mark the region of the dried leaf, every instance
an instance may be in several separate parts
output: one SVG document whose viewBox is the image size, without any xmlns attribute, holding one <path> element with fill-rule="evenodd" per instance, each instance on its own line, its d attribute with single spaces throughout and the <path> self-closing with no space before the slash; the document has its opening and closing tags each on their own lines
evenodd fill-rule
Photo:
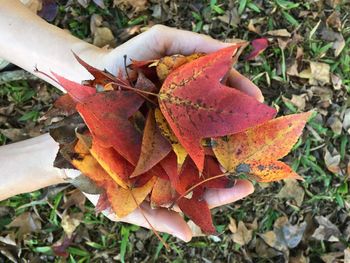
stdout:
<svg viewBox="0 0 350 263">
<path fill-rule="evenodd" d="M 330 83 L 330 67 L 329 65 L 325 63 L 315 62 L 310 62 L 311 76 L 310 80 L 309 78 L 309 83 L 312 85 L 322 85 Z"/>
<path fill-rule="evenodd" d="M 84 214 L 82 213 L 74 213 L 72 214 L 64 213 L 62 217 L 61 225 L 68 237 L 69 238 L 71 238 L 73 233 L 75 230 L 80 224 L 83 218 Z"/>
<path fill-rule="evenodd" d="M 336 116 L 332 116 L 329 118 L 328 119 L 326 124 L 331 128 L 334 133 L 334 134 L 339 135 L 341 134 L 342 130 L 342 123 L 338 117 Z"/>
<path fill-rule="evenodd" d="M 15 218 L 8 226 L 9 227 L 17 227 L 19 228 L 17 233 L 20 238 L 24 235 L 28 233 L 37 232 L 42 229 L 41 228 L 41 222 L 36 214 L 35 214 L 31 212 L 24 212 Z"/>
<path fill-rule="evenodd" d="M 276 30 L 268 31 L 267 34 L 271 36 L 280 37 L 289 37 L 287 38 L 291 37 L 291 34 L 285 29 L 280 29 Z"/>
<path fill-rule="evenodd" d="M 314 238 L 317 240 L 333 242 L 338 242 L 340 237 L 341 237 L 341 233 L 336 225 L 331 222 L 328 218 L 321 216 L 315 216 L 317 223 L 318 221 L 319 226 L 315 231 L 312 236 Z"/>
<path fill-rule="evenodd" d="M 331 172 L 337 174 L 341 171 L 339 166 L 341 158 L 339 154 L 332 155 L 327 149 L 326 149 L 324 158 L 327 169 Z"/>
<path fill-rule="evenodd" d="M 276 220 L 274 224 L 274 230 L 265 233 L 260 235 L 263 240 L 270 246 L 279 251 L 283 252 L 285 258 L 289 258 L 289 249 L 297 247 L 301 240 L 303 236 L 306 229 L 306 221 L 298 225 L 291 225 L 289 222 L 287 217 L 281 217 Z"/>
<path fill-rule="evenodd" d="M 340 13 L 337 11 L 333 11 L 331 15 L 329 15 L 326 21 L 327 24 L 332 27 L 338 30 L 339 32 L 341 28 L 341 24 Z"/>
<path fill-rule="evenodd" d="M 348 132 L 349 135 L 350 133 L 350 108 L 346 110 L 344 114 L 343 122 L 342 126 L 343 125 L 344 130 Z"/>
<path fill-rule="evenodd" d="M 115 42 L 115 38 L 112 32 L 109 28 L 105 27 L 97 27 L 95 30 L 93 37 L 93 44 L 98 47 L 102 47 L 100 48 L 107 46 L 111 47 L 115 47 L 116 43 Z"/>
<path fill-rule="evenodd" d="M 249 244 L 252 238 L 253 230 L 248 230 L 244 223 L 241 221 L 239 221 L 238 226 L 236 230 L 237 231 L 233 233 L 232 238 L 234 242 L 242 246 Z"/>
<path fill-rule="evenodd" d="M 85 193 L 92 194 L 99 194 L 102 192 L 102 188 L 98 186 L 88 177 L 82 174 L 81 175 L 69 181 L 69 182 L 81 191 Z"/>
<path fill-rule="evenodd" d="M 280 191 L 277 196 L 279 198 L 294 199 L 298 207 L 299 206 L 300 207 L 302 203 L 304 198 L 305 192 L 303 188 L 299 186 L 299 183 L 294 179 L 287 179 L 283 181 L 285 182 L 285 184 Z"/>
<path fill-rule="evenodd" d="M 51 22 L 54 20 L 58 13 L 58 6 L 55 0 L 42 0 L 42 7 L 40 11 L 38 13 L 39 16 L 48 21 Z"/>
</svg>

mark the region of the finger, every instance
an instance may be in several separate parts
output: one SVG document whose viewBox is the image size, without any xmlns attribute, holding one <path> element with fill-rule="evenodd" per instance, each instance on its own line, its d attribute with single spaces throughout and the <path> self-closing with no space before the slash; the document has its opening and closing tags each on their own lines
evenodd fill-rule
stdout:
<svg viewBox="0 0 350 263">
<path fill-rule="evenodd" d="M 235 184 L 234 187 L 226 189 L 207 189 L 205 193 L 204 194 L 204 198 L 207 202 L 210 209 L 227 204 L 234 202 L 243 198 L 247 196 L 252 193 L 253 193 L 254 189 L 252 183 L 247 180 L 242 180 L 238 179 Z"/>
<path fill-rule="evenodd" d="M 228 85 L 232 87 L 236 88 L 250 96 L 251 96 L 257 99 L 258 101 L 263 102 L 264 98 L 261 91 L 254 83 L 234 69 L 232 69 L 229 75 L 228 80 Z"/>
<path fill-rule="evenodd" d="M 156 45 L 152 45 L 151 48 L 156 48 L 160 55 L 165 55 L 178 54 L 189 55 L 198 52 L 210 53 L 222 48 L 227 47 L 232 45 L 232 43 L 226 43 L 214 39 L 209 36 L 201 34 L 183 30 L 168 27 L 160 25 L 156 25 L 158 26 L 152 27 L 153 31 L 150 31 Z"/>
<path fill-rule="evenodd" d="M 159 58 L 166 55 L 179 54 L 188 55 L 197 52 L 202 52 L 209 53 L 228 46 L 232 45 L 232 43 L 226 43 L 216 40 L 211 37 L 188 31 L 168 27 L 160 25 L 155 25 L 149 30 L 133 38 L 124 44 L 112 51 L 116 56 L 126 54 L 131 58 L 137 60 L 146 60 Z"/>
<path fill-rule="evenodd" d="M 103 212 L 110 220 L 115 221 L 119 221 L 137 225 L 150 229 L 151 229 L 149 223 L 151 224 L 153 228 L 157 231 L 168 233 L 186 242 L 190 241 L 192 237 L 191 231 L 187 224 L 184 220 L 179 213 L 165 209 L 152 209 L 149 205 L 144 203 L 141 208 L 142 209 L 142 213 L 139 207 L 131 213 L 125 217 L 119 218 L 113 213 L 106 211 Z M 85 194 L 92 203 L 96 205 L 99 197 L 98 195 Z"/>
</svg>

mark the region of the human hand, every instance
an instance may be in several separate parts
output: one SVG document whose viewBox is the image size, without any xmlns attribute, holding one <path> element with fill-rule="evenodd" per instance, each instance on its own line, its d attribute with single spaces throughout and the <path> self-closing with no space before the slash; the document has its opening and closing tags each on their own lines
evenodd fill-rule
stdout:
<svg viewBox="0 0 350 263">
<path fill-rule="evenodd" d="M 140 60 L 145 60 L 161 58 L 166 55 L 179 54 L 188 55 L 197 52 L 202 52 L 209 53 L 233 44 L 218 41 L 206 36 L 190 32 L 158 25 L 130 40 L 124 44 L 106 54 L 104 60 L 105 68 L 113 74 L 117 74 L 118 70 L 123 67 L 124 59 L 124 55 L 131 59 Z M 157 231 L 166 232 L 178 237 L 188 242 L 193 237 L 190 228 L 179 213 L 162 208 L 158 209 L 152 209 L 149 205 L 144 203 L 142 207 L 144 213 L 151 224 Z M 243 198 L 253 192 L 254 188 L 250 182 L 246 180 L 237 180 L 235 186 L 229 189 L 208 189 L 204 196 L 210 208 L 224 205 Z M 232 69 L 229 76 L 229 85 L 237 88 L 249 95 L 254 97 L 260 101 L 264 101 L 260 90 L 248 79 L 240 74 L 236 70 Z M 112 220 L 126 222 L 142 226 L 147 228 L 151 228 L 139 209 L 124 218 L 118 218 L 113 214 L 106 215 Z M 88 195 L 88 198 L 96 205 L 98 197 Z"/>
<path fill-rule="evenodd" d="M 177 54 L 188 55 L 192 54 L 196 52 L 210 53 L 232 45 L 232 43 L 225 43 L 214 39 L 208 36 L 188 31 L 180 30 L 160 25 L 155 25 L 149 30 L 135 37 L 111 51 L 106 53 L 103 60 L 104 67 L 113 74 L 117 74 L 120 69 L 124 68 L 124 54 L 130 59 L 137 60 L 146 60 L 157 59 L 169 55 Z M 232 69 L 228 77 L 228 82 L 230 86 L 238 89 L 262 102 L 264 99 L 260 89 L 247 78 L 234 69 Z"/>
</svg>

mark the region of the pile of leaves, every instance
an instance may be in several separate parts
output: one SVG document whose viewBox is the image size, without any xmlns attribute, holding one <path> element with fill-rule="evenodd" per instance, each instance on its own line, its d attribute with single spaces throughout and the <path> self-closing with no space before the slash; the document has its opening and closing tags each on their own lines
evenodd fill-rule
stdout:
<svg viewBox="0 0 350 263">
<path fill-rule="evenodd" d="M 262 182 L 270 182 L 287 178 L 302 179 L 289 166 L 278 160 L 286 155 L 297 141 L 312 112 L 290 115 L 274 119 L 276 110 L 243 93 L 238 89 L 227 86 L 227 77 L 244 44 L 236 44 L 210 54 L 193 54 L 189 56 L 175 55 L 151 61 L 132 61 L 131 68 L 133 74 L 120 74 L 115 76 L 105 71 L 98 70 L 76 57 L 80 64 L 92 74 L 95 78 L 79 84 L 52 73 L 60 85 L 68 92 L 56 101 L 55 107 L 46 115 L 60 119 L 51 126 L 50 134 L 61 146 L 55 162 L 56 167 L 78 169 L 99 188 L 93 192 L 101 194 L 96 210 L 101 211 L 111 207 L 118 217 L 124 217 L 139 207 L 142 202 L 149 202 L 152 207 L 166 207 L 170 209 L 177 205 L 184 214 L 193 221 L 206 233 L 216 233 L 208 205 L 203 196 L 207 188 L 228 188 L 233 186 L 236 178 L 243 177 Z"/>
</svg>

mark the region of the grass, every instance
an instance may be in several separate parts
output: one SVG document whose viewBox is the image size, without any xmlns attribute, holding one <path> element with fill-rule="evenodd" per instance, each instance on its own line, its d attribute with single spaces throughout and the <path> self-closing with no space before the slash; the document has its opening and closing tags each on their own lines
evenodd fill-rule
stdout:
<svg viewBox="0 0 350 263">
<path fill-rule="evenodd" d="M 208 237 L 196 238 L 186 244 L 166 234 L 162 235 L 172 248 L 169 253 L 155 237 L 139 227 L 110 221 L 102 215 L 96 215 L 93 208 L 89 203 L 85 203 L 84 218 L 75 232 L 75 241 L 68 247 L 69 256 L 66 262 L 100 262 L 110 260 L 124 262 L 137 262 L 142 260 L 164 262 L 202 262 L 202 259 L 225 261 L 229 258 L 238 262 L 249 262 L 244 253 L 254 253 L 254 246 L 239 246 L 230 239 L 231 234 L 227 227 L 230 217 L 248 224 L 257 219 L 258 227 L 254 232 L 254 239 L 258 239 L 260 233 L 272 230 L 275 222 L 280 216 L 286 215 L 292 223 L 301 222 L 309 214 L 314 217 L 318 215 L 328 216 L 337 227 L 343 231 L 347 224 L 340 218 L 347 218 L 348 212 L 349 194 L 348 175 L 336 175 L 327 170 L 324 160 L 324 147 L 337 149 L 340 154 L 342 165 L 349 161 L 349 136 L 343 129 L 341 134 L 335 134 L 326 124 L 326 118 L 349 106 L 345 98 L 350 95 L 350 25 L 344 14 L 350 11 L 349 6 L 341 5 L 335 8 L 341 12 L 344 23 L 342 30 L 346 45 L 339 57 L 335 58 L 331 44 L 324 41 L 319 37 L 318 27 L 325 23 L 327 16 L 333 9 L 329 6 L 322 11 L 314 3 L 301 1 L 287 1 L 283 0 L 265 1 L 262 6 L 251 0 L 234 1 L 233 6 L 242 19 L 236 27 L 220 22 L 219 18 L 230 8 L 225 1 L 197 1 L 193 4 L 178 5 L 170 19 L 162 21 L 152 17 L 152 11 L 148 10 L 132 16 L 121 9 L 111 8 L 113 1 L 104 1 L 110 9 L 103 10 L 92 3 L 85 9 L 75 2 L 67 9 L 62 3 L 55 23 L 69 30 L 76 36 L 83 39 L 90 38 L 89 19 L 93 13 L 100 14 L 115 31 L 134 25 L 146 25 L 151 21 L 177 26 L 200 33 L 208 33 L 219 39 L 240 38 L 250 40 L 261 36 L 246 29 L 250 20 L 261 21 L 256 25 L 261 27 L 261 32 L 285 28 L 290 32 L 297 31 L 305 39 L 282 50 L 273 38 L 268 49 L 254 62 L 240 62 L 238 66 L 240 72 L 249 77 L 263 90 L 267 103 L 279 107 L 279 114 L 284 115 L 299 112 L 298 107 L 282 99 L 282 95 L 289 98 L 293 95 L 299 95 L 308 91 L 311 87 L 306 81 L 289 76 L 286 72 L 290 59 L 295 58 L 296 46 L 302 47 L 304 51 L 304 67 L 310 61 L 322 62 L 330 65 L 332 72 L 341 78 L 345 87 L 345 92 L 333 91 L 331 106 L 324 108 L 315 97 L 306 103 L 306 109 L 316 108 L 321 112 L 309 122 L 303 136 L 286 159 L 305 180 L 299 185 L 305 190 L 305 199 L 300 207 L 276 196 L 284 184 L 280 182 L 264 186 L 256 185 L 256 192 L 243 201 L 213 211 L 215 222 L 220 229 L 219 240 Z M 13 197 L 0 203 L 0 208 L 8 208 L 10 216 L 0 216 L 0 232 L 13 234 L 13 230 L 6 227 L 16 216 L 28 211 L 38 214 L 43 219 L 41 232 L 28 234 L 22 242 L 20 239 L 22 257 L 28 259 L 40 255 L 46 262 L 59 262 L 60 258 L 54 256 L 52 246 L 65 236 L 61 223 L 63 210 L 62 205 L 68 200 L 73 187 L 55 194 L 55 188 L 46 191 L 38 191 Z M 47 104 L 39 101 L 37 91 L 26 80 L 4 84 L 0 88 L 0 106 L 14 104 L 19 111 L 13 114 L 14 126 L 23 127 L 29 123 L 37 124 L 39 116 L 48 108 Z M 329 242 L 309 239 L 306 244 L 290 251 L 293 253 L 309 251 L 307 255 L 312 262 L 320 262 L 322 255 L 336 251 Z M 299 17 L 301 11 L 318 13 L 320 18 L 314 19 L 311 15 Z M 282 259 L 277 257 L 273 259 L 254 258 L 254 262 L 269 262 Z M 81 212 L 76 204 L 67 209 L 67 213 Z M 10 143 L 9 139 L 0 133 L 0 145 Z M 344 237 L 338 244 L 347 247 L 349 241 Z M 48 193 L 48 198 L 42 198 Z"/>
</svg>

